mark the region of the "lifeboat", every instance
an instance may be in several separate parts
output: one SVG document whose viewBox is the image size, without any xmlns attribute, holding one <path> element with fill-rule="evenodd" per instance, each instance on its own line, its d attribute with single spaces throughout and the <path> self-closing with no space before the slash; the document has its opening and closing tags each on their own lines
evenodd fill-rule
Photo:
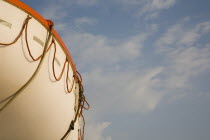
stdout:
<svg viewBox="0 0 210 140">
<path fill-rule="evenodd" d="M 25 4 L 18 0 L 0 0 L 0 140 L 75 140 L 80 140 L 84 139 L 84 118 L 82 114 L 83 109 L 89 109 L 89 105 L 87 102 L 83 93 L 82 78 L 77 70 L 70 54 L 67 48 L 58 33 L 54 30 L 52 21 L 44 19 L 41 15 Z"/>
</svg>

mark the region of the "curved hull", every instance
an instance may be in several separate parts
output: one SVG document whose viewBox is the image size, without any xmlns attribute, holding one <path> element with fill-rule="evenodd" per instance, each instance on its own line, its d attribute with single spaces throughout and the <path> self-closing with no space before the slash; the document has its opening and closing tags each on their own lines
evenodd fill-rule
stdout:
<svg viewBox="0 0 210 140">
<path fill-rule="evenodd" d="M 11 42 L 16 38 L 24 24 L 28 15 L 32 17 L 28 23 L 27 28 L 27 32 L 25 32 L 26 27 L 17 42 L 11 45 L 0 45 L 0 103 L 1 101 L 0 107 L 4 107 L 14 94 L 24 86 L 29 81 L 31 82 L 21 90 L 17 97 L 6 106 L 4 110 L 0 112 L 0 139 L 5 140 L 57 140 L 62 138 L 68 128 L 70 123 L 74 118 L 76 113 L 79 108 L 77 108 L 79 95 L 79 83 L 74 82 L 75 70 L 74 65 L 68 53 L 62 45 L 62 42 L 57 38 L 55 34 L 52 34 L 51 38 L 47 39 L 49 35 L 49 30 L 38 20 L 28 13 L 18 7 L 13 5 L 9 2 L 0 0 L 0 43 Z M 75 125 L 68 138 L 72 140 L 78 140 L 79 119 L 76 119 Z M 53 45 L 57 47 L 51 47 L 44 55 L 44 57 L 36 61 L 31 58 L 30 53 L 35 58 L 43 54 L 44 48 L 49 46 L 53 39 L 55 41 Z M 56 80 L 55 78 L 57 77 L 64 71 L 60 79 Z M 30 48 L 30 52 L 27 48 L 26 39 L 28 40 L 28 45 Z M 71 90 L 68 94 L 67 86 Z M 38 70 L 35 76 L 32 75 Z M 42 61 L 41 65 L 39 67 L 40 61 Z"/>
</svg>

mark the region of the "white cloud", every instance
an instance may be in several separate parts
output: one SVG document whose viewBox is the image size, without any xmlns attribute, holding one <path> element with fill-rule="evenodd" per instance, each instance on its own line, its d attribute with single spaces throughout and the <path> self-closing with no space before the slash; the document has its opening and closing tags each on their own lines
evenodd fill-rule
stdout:
<svg viewBox="0 0 210 140">
<path fill-rule="evenodd" d="M 158 75 L 165 69 L 162 67 L 156 67 L 156 68 L 144 70 L 145 71 L 140 71 L 140 69 L 138 73 L 129 74 L 130 76 L 130 80 L 129 78 L 125 79 L 126 81 L 122 87 L 121 96 L 123 96 L 125 97 L 120 99 L 126 104 L 119 104 L 119 107 L 122 106 L 121 112 L 146 112 L 154 110 L 158 104 L 161 99 L 163 94 L 157 91 L 156 89 L 158 84 L 159 84 L 160 80 L 158 77 Z M 119 75 L 122 76 L 127 73 L 125 73 L 123 75 Z M 120 102 L 120 101 L 121 100 L 117 101 Z"/>
<path fill-rule="evenodd" d="M 103 136 L 103 133 L 106 128 L 107 128 L 112 124 L 109 122 L 103 122 L 101 123 L 94 123 L 90 124 L 86 127 L 85 134 L 85 139 L 90 140 L 112 140 L 111 136 Z"/>
<path fill-rule="evenodd" d="M 137 5 L 144 7 L 143 9 L 146 11 L 152 11 L 158 9 L 166 9 L 175 4 L 175 0 L 120 0 L 117 2 L 121 2 L 123 4 L 130 5 L 139 6 Z"/>
<path fill-rule="evenodd" d="M 55 4 L 51 3 L 52 4 L 48 4 L 45 8 L 41 8 L 40 11 L 41 11 L 41 15 L 46 19 L 47 19 L 51 20 L 54 24 L 54 28 L 58 31 L 63 31 L 68 28 L 69 29 L 68 23 L 65 23 L 63 22 L 66 17 L 69 16 L 69 12 L 68 12 L 63 4 L 59 3 Z M 67 22 L 66 19 L 65 22 Z"/>
<path fill-rule="evenodd" d="M 158 17 L 158 16 L 162 10 L 168 9 L 169 8 L 173 6 L 174 4 L 175 6 L 176 0 L 116 0 L 120 3 L 124 5 L 124 7 L 135 7 L 137 10 L 137 15 L 141 15 L 140 16 L 144 15 L 145 17 L 145 19 L 152 19 Z"/>
<path fill-rule="evenodd" d="M 188 90 L 192 88 L 192 84 L 191 80 L 204 72 L 210 70 L 210 45 L 203 45 L 200 41 L 200 39 L 210 32 L 210 22 L 202 22 L 197 24 L 193 26 L 189 26 L 187 23 L 188 19 L 187 20 L 181 21 L 181 23 L 176 24 L 172 26 L 159 38 L 155 44 L 157 48 L 157 52 L 165 57 L 167 64 L 163 72 L 162 87 L 164 89 L 168 92 L 174 93 L 175 90 L 177 94 L 172 94 L 173 98 L 179 97 L 183 97 L 183 95 L 187 95 L 184 90 Z M 182 90 L 182 92 L 177 92 L 177 90 Z"/>
<path fill-rule="evenodd" d="M 140 70 L 137 72 L 128 71 L 122 72 L 118 71 L 108 72 L 105 70 L 100 69 L 98 70 L 94 70 L 91 72 L 83 73 L 84 81 L 85 85 L 88 87 L 87 94 L 94 93 L 94 97 L 91 96 L 90 103 L 93 102 L 93 111 L 100 112 L 98 116 L 102 115 L 107 115 L 110 110 L 112 110 L 111 113 L 112 114 L 118 113 L 144 112 L 152 111 L 156 106 L 159 102 L 163 94 L 155 91 L 156 85 L 160 81 L 156 76 L 162 72 L 163 68 L 159 67 L 151 70 Z"/>
<path fill-rule="evenodd" d="M 170 63 L 172 63 L 172 65 L 166 70 L 168 71 L 167 73 L 168 77 L 170 77 L 167 82 L 168 83 L 167 86 L 173 88 L 182 88 L 186 86 L 189 86 L 190 82 L 189 79 L 201 73 L 206 70 L 210 69 L 210 47 L 199 48 L 195 47 L 190 47 L 188 48 L 181 48 L 171 52 L 168 55 L 169 60 L 170 58 Z"/>
<path fill-rule="evenodd" d="M 46 8 L 41 9 L 42 16 L 48 19 L 54 20 L 58 20 L 63 18 L 67 16 L 68 14 L 68 12 L 64 10 L 64 6 L 59 4 L 50 4 L 45 7 Z"/>
<path fill-rule="evenodd" d="M 116 41 L 100 35 L 95 35 L 87 33 L 78 33 L 74 32 L 76 33 L 66 35 L 65 37 L 66 39 L 64 40 L 68 41 L 67 37 L 72 39 L 68 43 L 72 46 L 77 46 L 77 47 L 73 49 L 73 53 L 78 55 L 78 60 L 80 63 L 84 62 L 84 67 L 86 67 L 85 64 L 89 64 L 93 62 L 98 65 L 115 64 L 124 61 L 130 61 L 140 56 L 141 54 L 141 50 L 143 46 L 143 42 L 147 39 L 149 35 L 145 33 L 142 33 L 135 36 L 129 38 L 129 39 L 121 41 L 121 40 Z M 82 61 L 82 60 L 86 60 L 87 61 Z"/>
<path fill-rule="evenodd" d="M 175 4 L 175 0 L 150 0 L 152 1 L 147 1 L 147 4 L 144 6 L 143 11 L 144 12 L 152 11 L 159 10 L 167 9 L 174 5 Z"/>
<path fill-rule="evenodd" d="M 203 22 L 198 24 L 193 27 L 189 28 L 188 25 L 184 19 L 184 22 L 179 23 L 172 26 L 157 40 L 156 45 L 158 46 L 158 50 L 161 51 L 170 51 L 174 49 L 177 49 L 177 47 L 184 47 L 196 45 L 194 44 L 197 43 L 201 37 L 210 31 L 210 22 Z"/>
<path fill-rule="evenodd" d="M 97 4 L 99 0 L 74 0 L 75 3 L 81 5 L 87 5 L 88 6 Z"/>
<path fill-rule="evenodd" d="M 72 8 L 70 7 L 75 5 L 84 6 L 90 6 L 94 5 L 98 3 L 98 0 L 60 0 L 59 2 L 54 0 L 49 4 L 45 5 L 45 7 L 42 7 L 40 8 L 41 14 L 44 18 L 52 20 L 55 24 L 57 30 L 62 30 L 62 31 L 67 27 L 68 23 L 64 23 L 64 21 L 66 22 L 69 20 L 65 19 L 70 16 L 71 12 L 70 13 L 69 8 Z M 93 18 L 85 17 L 80 17 L 75 20 L 75 24 L 84 25 L 84 24 L 93 25 L 97 23 L 97 20 Z"/>
<path fill-rule="evenodd" d="M 78 28 L 85 26 L 89 26 L 97 24 L 97 20 L 95 18 L 85 17 L 81 17 L 74 20 L 74 22 L 75 26 L 80 27 Z"/>
<path fill-rule="evenodd" d="M 85 6 L 92 6 L 98 3 L 100 1 L 98 0 L 62 0 L 56 1 L 58 0 L 51 0 L 50 4 L 51 3 L 52 4 L 53 3 L 54 4 L 63 5 L 63 7 L 72 5 Z M 47 0 L 43 0 L 45 1 L 49 3 L 49 1 Z"/>
<path fill-rule="evenodd" d="M 145 15 L 145 20 L 148 20 L 153 19 L 158 17 L 160 13 L 158 12 L 155 12 Z"/>
</svg>

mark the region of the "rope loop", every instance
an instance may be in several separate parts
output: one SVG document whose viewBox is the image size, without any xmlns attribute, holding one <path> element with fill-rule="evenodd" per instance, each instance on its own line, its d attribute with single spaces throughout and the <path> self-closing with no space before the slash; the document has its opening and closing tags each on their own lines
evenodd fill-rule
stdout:
<svg viewBox="0 0 210 140">
<path fill-rule="evenodd" d="M 69 77 L 69 63 L 68 61 L 67 68 L 66 81 L 67 91 L 68 93 L 72 92 L 75 81 L 74 79 L 75 79 L 74 75 L 72 79 L 72 84 L 70 90 L 69 87 L 69 83 L 68 85 L 69 81 L 68 83 Z"/>
<path fill-rule="evenodd" d="M 82 107 L 83 109 L 88 110 L 90 109 L 90 105 L 89 104 L 85 98 L 84 96 L 84 104 L 85 102 L 87 106 L 86 108 L 83 104 Z"/>
<path fill-rule="evenodd" d="M 67 59 L 65 59 L 65 62 L 64 62 L 62 70 L 60 74 L 59 73 L 59 77 L 56 76 L 55 71 L 55 65 L 56 51 L 56 44 L 54 38 L 52 41 L 52 44 L 54 44 L 54 52 L 53 59 L 52 63 L 53 75 L 56 81 L 59 81 L 62 77 L 64 73 L 65 68 L 67 61 Z"/>
<path fill-rule="evenodd" d="M 22 35 L 24 30 L 26 27 L 29 21 L 32 17 L 28 15 L 27 16 L 27 17 L 24 22 L 20 31 L 16 38 L 11 42 L 9 43 L 0 43 L 0 45 L 7 46 L 11 45 L 16 43 Z"/>
</svg>

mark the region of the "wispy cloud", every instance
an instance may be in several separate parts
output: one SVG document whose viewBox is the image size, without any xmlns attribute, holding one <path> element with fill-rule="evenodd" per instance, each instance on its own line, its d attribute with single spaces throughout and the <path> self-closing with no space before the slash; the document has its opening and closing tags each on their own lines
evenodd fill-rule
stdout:
<svg viewBox="0 0 210 140">
<path fill-rule="evenodd" d="M 199 74 L 206 70 L 210 69 L 210 48 L 208 47 L 201 48 L 193 47 L 193 46 L 188 48 L 182 49 L 177 49 L 176 51 L 172 51 L 169 55 L 169 57 L 171 60 L 171 62 L 173 65 L 169 67 L 168 74 L 170 75 L 169 77 L 171 78 L 169 82 L 168 81 L 169 87 L 178 88 L 182 88 L 189 85 L 188 83 L 191 77 L 192 78 L 194 76 Z"/>
<path fill-rule="evenodd" d="M 202 44 L 200 40 L 202 38 L 208 33 L 210 32 L 210 21 L 202 22 L 198 23 L 193 26 L 188 26 L 190 19 L 186 18 L 179 23 L 175 24 L 168 28 L 164 34 L 159 38 L 155 44 L 157 53 L 163 55 L 166 59 L 167 67 L 164 68 L 163 74 L 165 78 L 162 78 L 162 88 L 166 90 L 166 92 L 171 92 L 181 90 L 183 91 L 176 94 L 171 94 L 174 96 L 181 96 L 185 94 L 187 90 L 191 89 L 193 85 L 192 85 L 191 81 L 194 77 L 199 75 L 208 70 L 210 70 L 210 49 L 209 45 Z"/>
<path fill-rule="evenodd" d="M 100 70 L 95 70 L 90 73 L 83 73 L 85 79 L 85 83 L 89 88 L 87 92 L 90 93 L 95 93 L 96 100 L 89 99 L 91 100 L 89 101 L 98 106 L 93 108 L 95 112 L 101 112 L 100 115 L 108 115 L 122 113 L 147 112 L 153 110 L 159 102 L 162 95 L 161 93 L 155 92 L 156 84 L 160 81 L 155 77 L 162 72 L 162 68 L 159 67 L 152 70 L 146 70 L 137 72 L 131 71 L 129 73 L 125 71 L 125 72 L 116 71 L 108 72 L 106 70 L 98 69 Z M 111 114 L 108 113 L 110 109 L 113 111 Z"/>
<path fill-rule="evenodd" d="M 78 46 L 72 51 L 75 51 L 74 54 L 78 54 L 78 59 L 81 63 L 84 62 L 84 66 L 86 67 L 85 63 L 86 64 L 88 64 L 93 62 L 99 66 L 105 66 L 108 64 L 114 64 L 119 63 L 123 61 L 127 61 L 132 60 L 141 55 L 141 49 L 143 46 L 142 44 L 148 36 L 148 35 L 143 33 L 136 36 L 131 37 L 131 38 L 121 42 L 120 40 L 118 41 L 106 38 L 105 36 L 89 34 L 90 33 L 72 33 L 74 34 L 69 34 L 64 37 L 67 38 L 71 38 L 71 42 L 68 43 L 72 45 L 73 46 Z M 82 60 L 87 60 L 85 61 L 80 61 Z"/>
<path fill-rule="evenodd" d="M 71 12 L 69 11 L 69 7 L 74 6 L 72 5 L 76 4 L 84 6 L 88 6 L 96 3 L 98 1 L 96 0 L 89 0 L 85 1 L 83 0 L 75 1 L 71 0 L 73 1 L 61 1 L 57 3 L 58 2 L 53 2 L 45 7 L 40 9 L 41 13 L 44 18 L 52 20 L 55 24 L 55 26 L 56 30 L 61 31 L 63 31 L 68 28 L 68 29 L 71 28 L 83 29 L 85 27 L 94 25 L 98 23 L 97 19 L 95 18 L 88 17 L 82 16 L 84 17 L 79 17 L 75 19 L 72 18 L 70 22 L 69 17 L 71 17 Z M 70 23 L 74 25 L 69 26 Z"/>
<path fill-rule="evenodd" d="M 97 4 L 99 0 L 71 0 L 76 3 L 76 4 L 89 6 Z"/>
<path fill-rule="evenodd" d="M 120 3 L 123 4 L 124 7 L 132 7 L 136 8 L 136 15 L 143 16 L 146 18 L 144 19 L 150 19 L 157 18 L 159 16 L 160 12 L 169 8 L 173 6 L 174 4 L 175 6 L 176 0 L 116 0 Z"/>
<path fill-rule="evenodd" d="M 41 12 L 44 17 L 50 19 L 55 20 L 59 20 L 67 16 L 68 14 L 69 13 L 64 10 L 62 5 L 56 5 L 56 6 L 53 4 L 49 5 L 47 7 L 43 8 Z"/>
<path fill-rule="evenodd" d="M 51 0 L 50 4 L 57 4 L 65 6 L 63 7 L 72 5 L 83 6 L 92 6 L 98 3 L 100 1 L 98 0 L 61 0 L 57 1 L 55 0 Z M 44 1 L 49 2 L 48 0 L 44 0 Z"/>
<path fill-rule="evenodd" d="M 114 39 L 101 35 L 96 35 L 84 32 L 69 32 L 64 35 L 64 39 L 68 46 L 76 46 L 76 47 L 71 48 L 72 54 L 76 54 L 77 59 L 80 64 L 80 69 L 92 70 L 96 68 L 100 68 L 100 69 L 104 68 L 107 69 L 107 68 L 112 70 L 115 69 L 122 69 L 121 63 L 129 63 L 133 61 L 142 56 L 142 48 L 144 47 L 144 43 L 157 29 L 157 25 L 152 24 L 147 30 L 149 32 L 140 32 L 135 35 L 129 37 L 124 39 Z M 71 40 L 68 39 L 70 38 Z"/>
<path fill-rule="evenodd" d="M 176 49 L 180 47 L 192 46 L 196 44 L 199 40 L 199 39 L 210 31 L 210 21 L 202 22 L 197 24 L 190 28 L 188 25 L 187 20 L 188 22 L 189 18 L 185 18 L 185 19 L 181 21 L 181 22 L 171 26 L 161 37 L 157 40 L 156 45 L 157 46 L 159 51 L 164 51 Z"/>
<path fill-rule="evenodd" d="M 90 93 L 95 93 L 92 95 L 97 96 L 97 100 L 92 101 L 92 104 L 101 104 L 96 107 L 93 106 L 93 110 L 103 113 L 108 111 L 111 108 L 118 113 L 118 111 L 123 112 L 146 112 L 155 108 L 161 98 L 162 94 L 154 91 L 156 87 L 155 85 L 158 80 L 156 77 L 163 70 L 160 66 L 152 69 L 145 69 L 139 70 L 130 68 L 129 65 L 136 61 L 143 62 L 142 54 L 142 50 L 144 47 L 145 41 L 149 39 L 149 37 L 155 33 L 157 29 L 157 25 L 151 25 L 147 32 L 141 32 L 135 35 L 123 40 L 119 40 L 108 38 L 104 36 L 100 35 L 95 35 L 88 33 L 81 33 L 75 32 L 65 35 L 65 40 L 69 46 L 77 46 L 71 49 L 73 54 L 75 54 L 76 60 L 80 63 L 79 68 L 81 69 L 85 69 L 85 72 L 83 73 L 85 85 L 88 87 L 87 92 Z M 68 38 L 72 38 L 70 42 L 68 42 Z M 122 108 L 122 102 L 125 103 Z M 109 104 L 107 104 L 107 100 L 109 100 Z M 95 97 L 91 98 L 95 100 Z"/>
<path fill-rule="evenodd" d="M 69 27 L 68 24 L 69 23 L 64 23 L 67 22 L 66 18 L 67 17 L 69 16 L 69 12 L 66 9 L 65 5 L 64 5 L 61 3 L 56 3 L 58 4 L 52 3 L 50 4 L 49 4 L 45 7 L 40 9 L 40 11 L 43 17 L 47 19 L 52 20 L 54 23 L 54 28 L 58 31 L 62 31 Z M 65 22 L 63 22 L 64 21 L 65 19 Z"/>
<path fill-rule="evenodd" d="M 105 132 L 103 131 L 111 125 L 111 123 L 109 122 L 103 122 L 101 123 L 93 123 L 87 126 L 86 129 L 85 134 L 86 134 L 85 136 L 87 140 L 112 140 L 111 136 L 104 136 L 103 132 Z"/>
<path fill-rule="evenodd" d="M 80 18 L 76 18 L 74 21 L 74 26 L 79 29 L 82 29 L 86 27 L 87 29 L 87 26 L 92 26 L 97 24 L 98 23 L 97 19 L 88 17 L 78 17 Z"/>
<path fill-rule="evenodd" d="M 147 1 L 142 10 L 140 11 L 144 13 L 147 12 L 152 12 L 162 10 L 167 9 L 174 5 L 175 4 L 175 0 L 149 0 L 149 1 L 147 0 Z"/>
</svg>

